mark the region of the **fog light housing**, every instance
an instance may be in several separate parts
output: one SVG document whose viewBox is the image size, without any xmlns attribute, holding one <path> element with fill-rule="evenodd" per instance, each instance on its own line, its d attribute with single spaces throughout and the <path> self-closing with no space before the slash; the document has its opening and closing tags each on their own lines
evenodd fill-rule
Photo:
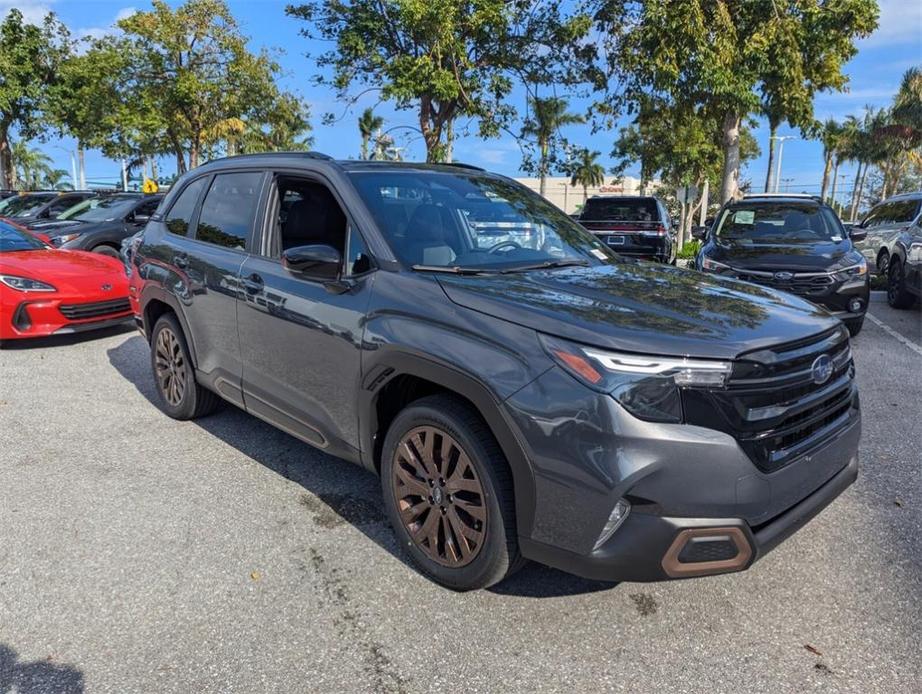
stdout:
<svg viewBox="0 0 922 694">
<path fill-rule="evenodd" d="M 862 310 L 863 306 L 863 301 L 859 298 L 855 297 L 850 299 L 848 303 L 848 310 L 853 313 L 858 313 Z"/>
<path fill-rule="evenodd" d="M 629 514 L 631 506 L 627 500 L 622 498 L 618 500 L 613 509 L 608 520 L 603 528 L 602 532 L 594 546 L 593 551 L 597 550 L 601 546 L 609 539 L 622 524 Z"/>
</svg>

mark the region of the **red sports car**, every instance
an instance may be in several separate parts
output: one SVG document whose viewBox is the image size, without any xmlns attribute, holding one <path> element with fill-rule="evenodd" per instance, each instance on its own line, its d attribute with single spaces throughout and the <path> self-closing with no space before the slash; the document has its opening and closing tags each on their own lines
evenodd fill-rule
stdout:
<svg viewBox="0 0 922 694">
<path fill-rule="evenodd" d="M 0 340 L 5 340 L 70 333 L 105 327 L 133 319 L 128 297 L 128 281 L 120 260 L 94 253 L 54 249 L 33 236 L 0 220 Z"/>
</svg>

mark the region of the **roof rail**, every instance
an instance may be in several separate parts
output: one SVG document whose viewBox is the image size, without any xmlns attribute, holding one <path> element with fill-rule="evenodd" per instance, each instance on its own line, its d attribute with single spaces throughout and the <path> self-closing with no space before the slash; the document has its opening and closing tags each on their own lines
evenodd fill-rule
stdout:
<svg viewBox="0 0 922 694">
<path fill-rule="evenodd" d="M 820 196 L 806 193 L 747 193 L 743 195 L 743 199 L 760 198 L 800 198 L 820 200 Z"/>
<path fill-rule="evenodd" d="M 485 171 L 485 169 L 481 167 L 461 162 L 444 162 L 441 164 L 461 168 L 479 171 Z"/>
<path fill-rule="evenodd" d="M 209 163 L 230 160 L 252 159 L 266 157 L 301 157 L 318 160 L 329 161 L 333 161 L 333 157 L 324 153 L 315 151 L 277 151 L 273 152 L 265 152 L 241 154 L 217 158 L 205 163 Z"/>
</svg>

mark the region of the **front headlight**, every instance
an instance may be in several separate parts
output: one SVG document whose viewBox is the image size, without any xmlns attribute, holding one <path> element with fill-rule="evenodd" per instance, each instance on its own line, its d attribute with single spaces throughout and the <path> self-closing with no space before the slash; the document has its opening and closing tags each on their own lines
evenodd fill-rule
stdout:
<svg viewBox="0 0 922 694">
<path fill-rule="evenodd" d="M 643 420 L 678 423 L 683 421 L 681 389 L 698 387 L 711 388 L 724 388 L 733 364 L 724 361 L 652 356 L 614 352 L 583 346 L 557 338 L 540 336 L 545 348 L 558 364 L 578 380 L 592 389 L 610 394 L 633 415 Z"/>
<path fill-rule="evenodd" d="M 732 268 L 725 264 L 716 261 L 706 256 L 702 257 L 702 269 L 711 272 L 721 272 L 731 270 Z"/>
<path fill-rule="evenodd" d="M 848 256 L 845 262 L 848 263 L 843 267 L 834 271 L 837 278 L 842 281 L 859 278 L 866 276 L 868 272 L 867 260 L 861 255 L 856 253 Z"/>
<path fill-rule="evenodd" d="M 76 239 L 82 235 L 81 233 L 70 233 L 68 234 L 64 234 L 57 236 L 51 237 L 52 243 L 56 246 L 60 246 L 66 243 Z"/>
<path fill-rule="evenodd" d="M 32 279 L 18 276 L 8 275 L 0 275 L 0 282 L 16 290 L 26 292 L 50 292 L 57 291 L 55 287 L 47 283 Z"/>
</svg>

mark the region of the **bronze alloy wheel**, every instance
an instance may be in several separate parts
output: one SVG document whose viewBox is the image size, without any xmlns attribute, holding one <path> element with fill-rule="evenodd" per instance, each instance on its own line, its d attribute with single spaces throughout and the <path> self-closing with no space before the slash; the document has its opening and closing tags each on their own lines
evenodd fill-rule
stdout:
<svg viewBox="0 0 922 694">
<path fill-rule="evenodd" d="M 169 404 L 175 407 L 181 403 L 185 390 L 185 365 L 182 348 L 176 335 L 170 328 L 166 327 L 159 331 L 156 342 L 155 351 L 155 366 L 158 383 L 163 396 Z"/>
<path fill-rule="evenodd" d="M 422 426 L 410 430 L 401 440 L 396 449 L 391 482 L 401 520 L 415 545 L 431 559 L 441 565 L 456 568 L 469 564 L 478 554 L 483 544 L 488 520 L 483 488 L 469 457 L 456 440 L 441 429 L 431 426 Z"/>
</svg>

